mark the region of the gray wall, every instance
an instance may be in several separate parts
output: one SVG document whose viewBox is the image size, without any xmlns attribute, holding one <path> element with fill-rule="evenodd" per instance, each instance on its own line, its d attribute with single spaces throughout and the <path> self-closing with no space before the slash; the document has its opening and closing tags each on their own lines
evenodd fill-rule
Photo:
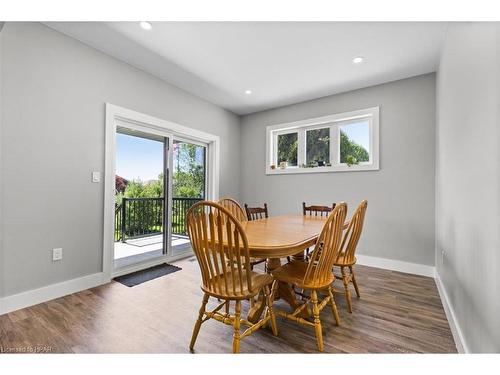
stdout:
<svg viewBox="0 0 500 375">
<path fill-rule="evenodd" d="M 318 204 L 328 204 L 334 201 L 347 201 L 351 211 L 365 197 L 369 202 L 364 233 L 359 245 L 359 253 L 367 255 L 429 265 L 434 265 L 435 218 L 435 74 L 429 74 L 345 93 L 249 115 L 242 117 L 241 142 L 241 200 L 250 204 L 268 203 L 271 215 L 300 212 L 302 201 Z M 265 175 L 265 163 L 266 126 L 276 124 L 366 108 L 380 105 L 380 170 L 376 171 L 283 175 Z"/>
<path fill-rule="evenodd" d="M 103 194 L 104 183 L 92 184 L 90 180 L 91 171 L 104 169 L 104 141 L 105 101 L 221 136 L 221 165 L 220 194 L 239 197 L 239 157 L 240 129 L 238 117 L 207 102 L 195 97 L 141 71 L 106 55 L 40 24 L 32 23 L 6 23 L 1 33 L 3 41 L 1 85 L 3 97 L 2 120 L 3 135 L 1 148 L 3 163 L 1 178 L 4 183 L 3 210 L 4 221 L 3 244 L 4 261 L 2 265 L 0 280 L 3 284 L 3 295 L 9 295 L 101 271 L 102 267 Z M 55 247 L 63 247 L 65 259 L 56 263 L 51 262 L 51 250 Z"/>
<path fill-rule="evenodd" d="M 499 161 L 500 140 L 499 123 L 500 37 L 498 24 L 467 24 L 453 26 L 449 29 L 439 69 L 437 82 L 438 102 L 437 170 L 437 224 L 436 265 L 438 273 L 443 282 L 468 348 L 471 352 L 500 352 L 500 249 L 499 234 L 500 216 Z M 443 259 L 441 251 L 445 252 Z"/>
</svg>

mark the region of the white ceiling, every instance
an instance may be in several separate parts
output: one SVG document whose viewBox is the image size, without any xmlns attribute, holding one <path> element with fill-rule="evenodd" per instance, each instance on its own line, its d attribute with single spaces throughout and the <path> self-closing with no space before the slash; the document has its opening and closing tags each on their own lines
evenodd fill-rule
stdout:
<svg viewBox="0 0 500 375">
<path fill-rule="evenodd" d="M 75 23 L 46 23 L 51 27 L 171 83 L 180 88 L 238 114 L 245 114 L 431 72 L 436 71 L 447 23 L 410 22 L 406 23 L 330 22 L 152 22 L 153 28 L 149 31 L 142 30 L 137 22 L 113 22 L 109 23 L 79 22 Z M 352 57 L 364 56 L 364 62 L 358 65 L 352 64 Z M 247 88 L 253 91 L 252 95 L 245 95 Z"/>
</svg>

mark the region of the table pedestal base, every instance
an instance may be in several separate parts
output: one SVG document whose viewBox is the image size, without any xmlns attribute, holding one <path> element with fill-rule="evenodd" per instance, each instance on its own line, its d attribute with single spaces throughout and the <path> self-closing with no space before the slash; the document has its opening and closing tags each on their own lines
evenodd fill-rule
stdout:
<svg viewBox="0 0 500 375">
<path fill-rule="evenodd" d="M 275 295 L 275 300 L 282 298 L 292 307 L 292 311 L 296 310 L 300 305 L 296 298 L 295 293 L 292 287 L 288 283 L 278 282 L 278 289 Z M 259 321 L 262 314 L 265 308 L 265 298 L 262 291 L 258 296 L 257 300 L 249 311 L 247 318 L 250 322 L 255 323 Z M 280 258 L 273 258 L 267 260 L 267 269 L 269 273 L 273 270 L 281 266 Z M 309 312 L 305 309 L 298 315 L 305 318 L 310 316 Z"/>
</svg>

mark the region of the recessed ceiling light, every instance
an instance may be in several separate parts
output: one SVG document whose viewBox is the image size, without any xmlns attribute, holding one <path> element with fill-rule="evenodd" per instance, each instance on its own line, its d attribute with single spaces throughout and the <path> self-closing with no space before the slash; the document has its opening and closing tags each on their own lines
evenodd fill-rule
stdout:
<svg viewBox="0 0 500 375">
<path fill-rule="evenodd" d="M 352 62 L 355 64 L 359 64 L 363 62 L 364 58 L 360 56 L 353 58 Z"/>
<path fill-rule="evenodd" d="M 141 28 L 143 28 L 145 30 L 151 30 L 152 28 L 152 24 L 149 22 L 145 21 L 141 21 L 140 24 Z"/>
<path fill-rule="evenodd" d="M 250 90 L 245 90 L 245 94 L 247 95 L 251 95 L 252 93 L 252 91 Z"/>
</svg>

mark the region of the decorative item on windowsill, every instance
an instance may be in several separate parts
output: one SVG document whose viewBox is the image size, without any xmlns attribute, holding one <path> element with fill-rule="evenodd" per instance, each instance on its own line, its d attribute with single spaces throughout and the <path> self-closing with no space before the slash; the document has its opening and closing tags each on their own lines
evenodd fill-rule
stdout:
<svg viewBox="0 0 500 375">
<path fill-rule="evenodd" d="M 270 169 L 273 170 L 277 169 L 276 168 L 276 167 L 273 163 L 271 166 L 270 164 Z"/>
<path fill-rule="evenodd" d="M 355 157 L 351 155 L 347 155 L 346 158 L 346 163 L 350 168 L 353 164 L 354 165 L 360 164 L 359 163 Z"/>
<path fill-rule="evenodd" d="M 330 167 L 333 165 L 329 162 L 326 162 L 325 165 L 326 167 Z"/>
<path fill-rule="evenodd" d="M 279 164 L 280 169 L 286 169 L 287 167 L 287 161 L 281 161 Z"/>
<path fill-rule="evenodd" d="M 322 160 L 317 160 L 317 165 L 318 167 L 322 167 L 325 166 L 325 162 Z"/>
</svg>

